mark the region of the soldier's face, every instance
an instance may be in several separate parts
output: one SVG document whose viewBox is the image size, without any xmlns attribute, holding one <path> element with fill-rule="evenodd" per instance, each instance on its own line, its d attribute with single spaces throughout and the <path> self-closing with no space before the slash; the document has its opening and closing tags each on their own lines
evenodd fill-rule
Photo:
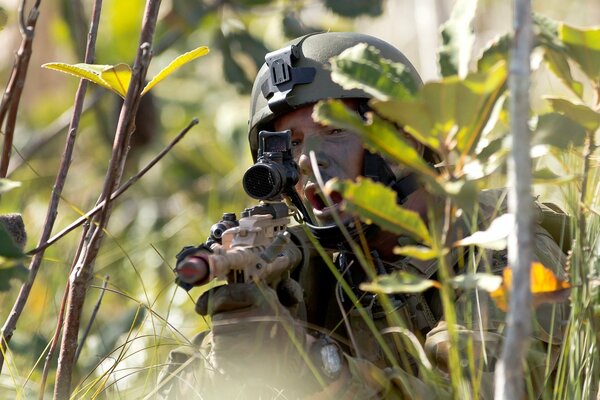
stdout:
<svg viewBox="0 0 600 400">
<path fill-rule="evenodd" d="M 353 180 L 362 173 L 363 165 L 363 147 L 362 140 L 355 134 L 351 132 L 321 125 L 315 122 L 311 117 L 313 106 L 307 105 L 277 118 L 273 124 L 276 131 L 291 129 L 292 133 L 292 153 L 300 168 L 301 177 L 295 189 L 301 197 L 309 203 L 315 216 L 320 223 L 333 223 L 333 212 L 339 212 L 343 220 L 349 218 L 340 209 L 341 197 L 336 193 L 331 193 L 331 199 L 335 205 L 327 207 L 323 200 L 316 182 L 313 166 L 309 157 L 310 151 L 314 152 L 317 167 L 324 182 L 334 177 Z"/>
</svg>

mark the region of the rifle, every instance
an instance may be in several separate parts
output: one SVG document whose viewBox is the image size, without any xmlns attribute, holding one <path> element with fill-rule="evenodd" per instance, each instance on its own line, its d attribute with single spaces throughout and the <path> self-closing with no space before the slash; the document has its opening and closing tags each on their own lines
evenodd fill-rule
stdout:
<svg viewBox="0 0 600 400">
<path fill-rule="evenodd" d="M 257 162 L 245 172 L 243 179 L 243 185 L 247 194 L 262 201 L 258 205 L 244 210 L 239 221 L 234 213 L 225 213 L 220 221 L 213 225 L 207 242 L 195 247 L 191 246 L 185 247 L 177 256 L 177 263 L 175 268 L 177 284 L 187 290 L 195 286 L 201 286 L 217 278 L 226 280 L 230 283 L 245 283 L 261 281 L 274 288 L 283 280 L 288 277 L 295 268 L 308 258 L 308 251 L 303 240 L 288 229 L 291 214 L 288 205 L 282 201 L 283 194 L 287 196 L 298 209 L 306 216 L 303 204 L 294 190 L 294 186 L 299 179 L 298 168 L 291 155 L 291 131 L 278 132 L 260 131 L 259 136 L 259 146 Z"/>
</svg>

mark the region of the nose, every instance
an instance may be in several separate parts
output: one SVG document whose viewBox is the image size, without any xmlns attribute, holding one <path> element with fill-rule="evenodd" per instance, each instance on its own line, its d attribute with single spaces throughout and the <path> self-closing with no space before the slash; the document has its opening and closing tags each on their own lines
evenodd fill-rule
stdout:
<svg viewBox="0 0 600 400">
<path fill-rule="evenodd" d="M 313 166 L 310 160 L 310 152 L 303 152 L 298 159 L 298 163 L 300 171 L 303 175 L 313 176 Z M 329 167 L 330 163 L 327 156 L 323 152 L 315 151 L 316 164 L 320 171 L 327 169 Z"/>
</svg>

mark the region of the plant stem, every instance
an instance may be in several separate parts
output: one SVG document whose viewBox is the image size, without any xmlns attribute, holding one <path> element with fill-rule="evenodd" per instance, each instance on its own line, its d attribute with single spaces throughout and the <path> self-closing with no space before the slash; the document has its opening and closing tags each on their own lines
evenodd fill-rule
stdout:
<svg viewBox="0 0 600 400">
<path fill-rule="evenodd" d="M 91 220 L 90 229 L 83 233 L 80 243 L 83 247 L 70 276 L 70 288 L 68 296 L 64 333 L 62 339 L 58 365 L 54 398 L 60 400 L 69 398 L 71 393 L 71 383 L 82 310 L 89 284 L 93 275 L 93 267 L 111 211 L 111 195 L 119 184 L 121 179 L 128 151 L 130 137 L 135 128 L 135 117 L 141 96 L 141 92 L 151 57 L 150 51 L 160 6 L 160 0 L 148 0 L 146 4 L 138 49 L 132 72 L 130 84 L 121 111 L 115 135 L 112 152 L 102 192 L 98 202 L 105 200 L 104 205 L 96 216 Z"/>
<path fill-rule="evenodd" d="M 510 105 L 512 142 L 511 156 L 508 161 L 509 182 L 509 210 L 515 217 L 516 231 L 510 235 L 508 246 L 508 260 L 513 269 L 513 281 L 507 318 L 507 332 L 503 345 L 501 357 L 496 365 L 495 376 L 495 400 L 524 398 L 525 393 L 524 388 L 523 363 L 528 350 L 532 315 L 530 283 L 530 273 L 532 254 L 532 230 L 531 183 L 530 134 L 528 123 L 530 109 L 529 98 L 530 74 L 530 56 L 532 44 L 531 0 L 515 0 L 514 22 L 515 36 L 512 46 L 512 55 L 510 65 L 509 87 L 512 98 Z"/>
<path fill-rule="evenodd" d="M 22 36 L 22 42 L 16 54 L 16 59 L 12 69 L 10 79 L 0 104 L 0 128 L 4 123 L 7 116 L 4 132 L 4 138 L 2 152 L 0 156 L 0 178 L 6 177 L 11 154 L 17 113 L 26 78 L 31 55 L 35 29 L 39 13 L 39 7 L 41 0 L 37 0 L 30 11 L 26 22 L 24 16 L 25 0 L 21 0 L 19 11 L 20 28 Z M 3 361 L 0 358 L 0 370 Z"/>
<path fill-rule="evenodd" d="M 50 236 L 58 213 L 57 209 L 71 163 L 74 146 L 87 87 L 87 81 L 82 79 L 76 93 L 72 117 L 68 134 L 52 193 L 39 243 L 45 243 Z M 16 301 L 2 329 L 2 334 L 0 339 L 2 350 L 0 354 L 0 372 L 3 364 L 5 351 L 13 335 L 17 322 L 21 315 L 40 267 L 44 252 L 42 251 L 33 256 L 30 264 L 28 279 L 21 287 Z M 86 63 L 92 63 L 94 59 L 94 52 L 100 14 L 101 0 L 96 0 L 94 7 L 94 19 L 89 31 L 86 53 Z"/>
<path fill-rule="evenodd" d="M 110 196 L 111 201 L 119 197 L 134 184 L 140 179 L 157 163 L 185 136 L 192 127 L 198 124 L 198 119 L 194 118 L 174 139 L 143 168 L 136 174 L 129 179 L 126 183 L 122 185 L 114 192 Z M 37 247 L 27 252 L 28 255 L 33 255 L 52 245 L 79 226 L 80 226 L 96 214 L 104 205 L 105 203 L 104 199 L 94 207 L 44 243 L 41 244 Z"/>
<path fill-rule="evenodd" d="M 75 356 L 75 363 L 79 358 L 79 356 L 84 344 L 91 329 L 91 327 L 95 319 L 100 307 L 107 285 L 108 285 L 109 275 L 106 275 L 104 279 L 102 287 L 98 299 L 90 317 L 89 321 L 79 343 Z"/>
</svg>

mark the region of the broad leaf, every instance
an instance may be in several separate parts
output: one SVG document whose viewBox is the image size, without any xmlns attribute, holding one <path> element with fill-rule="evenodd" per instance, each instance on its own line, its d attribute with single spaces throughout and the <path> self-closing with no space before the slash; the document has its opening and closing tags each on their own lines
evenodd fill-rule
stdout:
<svg viewBox="0 0 600 400">
<path fill-rule="evenodd" d="M 571 286 L 568 282 L 558 278 L 553 271 L 547 268 L 542 264 L 538 262 L 532 262 L 530 271 L 531 271 L 530 279 L 531 283 L 530 289 L 532 294 L 534 308 L 544 303 L 559 303 L 567 300 L 569 295 Z M 498 288 L 489 294 L 495 302 L 498 308 L 504 311 L 508 311 L 508 299 L 509 293 L 512 289 L 512 270 L 509 266 L 503 269 L 503 282 Z"/>
<path fill-rule="evenodd" d="M 512 40 L 512 36 L 507 33 L 496 38 L 486 46 L 477 62 L 477 70 L 480 72 L 485 72 L 491 69 L 501 61 L 506 61 L 508 58 L 508 54 Z"/>
<path fill-rule="evenodd" d="M 422 174 L 435 178 L 438 174 L 422 158 L 415 148 L 404 139 L 398 128 L 375 115 L 371 114 L 366 122 L 355 112 L 347 108 L 342 101 L 338 100 L 320 101 L 314 109 L 313 118 L 325 124 L 352 131 L 360 135 L 368 148 L 372 151 L 388 157 L 392 160 L 415 170 Z"/>
<path fill-rule="evenodd" d="M 187 52 L 179 56 L 172 61 L 163 69 L 155 76 L 151 79 L 142 91 L 142 95 L 146 93 L 161 81 L 182 66 L 194 60 L 207 54 L 209 51 L 208 47 L 204 46 L 201 46 L 189 52 Z"/>
<path fill-rule="evenodd" d="M 441 286 L 437 281 L 425 279 L 408 273 L 404 271 L 395 271 L 393 273 L 379 276 L 370 283 L 364 283 L 360 285 L 360 289 L 364 291 L 389 294 L 400 293 L 420 293 L 432 287 L 440 288 Z"/>
<path fill-rule="evenodd" d="M 2 194 L 8 192 L 13 189 L 21 186 L 21 182 L 14 181 L 4 178 L 0 178 L 0 194 Z"/>
<path fill-rule="evenodd" d="M 485 273 L 475 273 L 473 274 L 461 274 L 456 276 L 450 280 L 450 284 L 455 288 L 466 290 L 471 289 L 478 289 L 490 292 L 498 289 L 502 283 L 502 277 L 493 274 Z"/>
<path fill-rule="evenodd" d="M 434 259 L 441 255 L 445 255 L 448 251 L 445 251 L 441 254 L 435 250 L 431 248 L 424 246 L 403 246 L 399 247 L 395 247 L 392 252 L 397 255 L 401 255 L 420 260 L 425 261 Z"/>
<path fill-rule="evenodd" d="M 43 68 L 51 69 L 72 75 L 82 79 L 86 79 L 103 87 L 110 90 L 115 90 L 101 77 L 102 69 L 113 67 L 109 65 L 96 65 L 81 63 L 72 65 L 61 63 L 47 63 L 42 65 Z"/>
<path fill-rule="evenodd" d="M 571 58 L 577 62 L 585 74 L 598 85 L 600 82 L 600 27 L 588 29 L 579 29 L 565 24 L 561 24 L 558 30 L 560 38 L 567 48 L 568 53 Z"/>
<path fill-rule="evenodd" d="M 61 63 L 46 63 L 42 67 L 66 73 L 84 79 L 86 79 L 116 93 L 123 98 L 126 96 L 130 84 L 132 73 L 131 68 L 126 64 L 106 65 L 80 63 L 72 65 Z M 180 67 L 189 62 L 208 53 L 208 47 L 202 46 L 178 57 L 174 60 L 148 83 L 141 93 L 143 95 L 153 87 Z"/>
<path fill-rule="evenodd" d="M 539 145 L 549 145 L 561 149 L 566 149 L 570 146 L 583 146 L 586 134 L 582 126 L 576 123 L 571 119 L 557 113 L 550 113 L 539 116 L 536 128 L 533 134 L 531 142 L 532 146 Z"/>
<path fill-rule="evenodd" d="M 473 234 L 455 242 L 454 246 L 465 246 L 476 245 L 483 248 L 495 250 L 502 250 L 506 248 L 507 244 L 507 239 L 514 226 L 514 215 L 510 214 L 504 214 L 491 221 L 489 228 L 484 231 L 478 231 Z"/>
<path fill-rule="evenodd" d="M 24 257 L 24 255 L 20 248 L 16 245 L 13 239 L 9 233 L 6 229 L 3 224 L 0 224 L 0 257 L 8 258 L 12 259 L 16 259 Z"/>
<path fill-rule="evenodd" d="M 440 69 L 442 76 L 458 75 L 464 78 L 468 72 L 468 66 L 474 41 L 474 36 L 472 27 L 472 23 L 477 5 L 477 0 L 458 0 L 455 4 L 449 19 L 442 27 L 442 46 L 439 52 L 439 59 Z"/>
<path fill-rule="evenodd" d="M 427 228 L 418 213 L 400 207 L 397 203 L 397 193 L 384 185 L 364 178 L 358 178 L 356 183 L 334 179 L 328 182 L 326 189 L 329 193 L 336 191 L 344 198 L 346 210 L 357 213 L 361 218 L 374 223 L 386 231 L 397 234 L 408 234 L 424 244 L 430 244 L 431 240 Z"/>
<path fill-rule="evenodd" d="M 470 211 L 475 204 L 479 190 L 477 182 L 464 179 L 449 180 L 443 176 L 439 176 L 437 180 L 437 185 L 430 188 L 432 190 L 436 192 L 443 191 L 442 196 L 450 196 L 461 209 Z"/>
<path fill-rule="evenodd" d="M 552 108 L 556 111 L 566 115 L 570 119 L 582 125 L 587 131 L 594 132 L 600 127 L 600 113 L 597 112 L 591 109 L 587 106 L 583 104 L 576 104 L 562 98 L 546 98 L 551 104 Z"/>
<path fill-rule="evenodd" d="M 435 150 L 440 150 L 443 142 L 450 150 L 455 149 L 463 156 L 473 151 L 485 126 L 488 122 L 497 101 L 505 88 L 507 73 L 506 65 L 502 62 L 487 72 L 470 74 L 466 79 L 462 80 L 455 76 L 443 79 L 442 81 L 425 84 L 414 101 L 404 101 L 372 102 L 372 107 L 385 118 L 401 125 L 419 141 Z"/>
<path fill-rule="evenodd" d="M 544 60 L 551 71 L 570 89 L 580 98 L 583 96 L 583 86 L 581 82 L 579 82 L 573 78 L 569 64 L 565 55 L 552 49 L 544 49 Z"/>
<path fill-rule="evenodd" d="M 562 176 L 556 174 L 551 170 L 547 168 L 544 168 L 539 170 L 534 171 L 532 177 L 534 184 L 546 184 L 557 185 L 574 181 L 577 177 L 573 175 Z"/>
<path fill-rule="evenodd" d="M 123 63 L 108 67 L 102 70 L 101 74 L 101 78 L 110 85 L 113 91 L 117 92 L 122 98 L 125 98 L 130 84 L 132 73 L 131 68 L 126 64 L 121 64 Z"/>
<path fill-rule="evenodd" d="M 379 99 L 394 99 L 403 100 L 412 98 L 418 87 L 413 76 L 406 66 L 400 63 L 394 63 L 381 57 L 379 50 L 362 42 L 346 50 L 331 60 L 332 68 L 331 78 L 346 89 L 361 89 Z"/>
<path fill-rule="evenodd" d="M 221 30 L 217 30 L 217 35 L 215 39 L 215 44 L 221 52 L 222 60 L 222 68 L 225 79 L 234 85 L 239 93 L 249 93 L 252 87 L 252 83 L 243 67 L 234 57 L 232 53 L 232 44 L 229 36 L 224 35 Z"/>
<path fill-rule="evenodd" d="M 367 1 L 361 0 L 325 0 L 324 2 L 325 6 L 335 13 L 341 16 L 353 18 L 363 15 L 367 15 L 372 17 L 379 16 L 383 13 L 383 0 L 371 0 Z"/>
<path fill-rule="evenodd" d="M 0 293 L 10 290 L 10 283 L 12 279 L 16 279 L 21 281 L 25 281 L 29 275 L 29 270 L 21 263 L 12 263 L 0 264 Z"/>
</svg>

